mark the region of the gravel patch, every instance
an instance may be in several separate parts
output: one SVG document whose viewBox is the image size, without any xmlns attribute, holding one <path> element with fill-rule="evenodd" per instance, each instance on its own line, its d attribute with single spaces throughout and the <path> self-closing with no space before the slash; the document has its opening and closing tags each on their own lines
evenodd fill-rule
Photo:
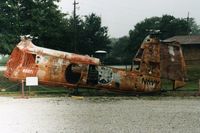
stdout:
<svg viewBox="0 0 200 133">
<path fill-rule="evenodd" d="M 167 133 L 171 132 L 190 133 L 199 133 L 200 129 L 200 98 L 191 98 L 187 99 L 175 98 L 150 99 L 123 97 L 93 97 L 77 98 L 64 97 L 42 98 L 17 99 L 10 97 L 0 97 L 0 132 L 3 133 L 103 133 L 135 133 Z"/>
</svg>

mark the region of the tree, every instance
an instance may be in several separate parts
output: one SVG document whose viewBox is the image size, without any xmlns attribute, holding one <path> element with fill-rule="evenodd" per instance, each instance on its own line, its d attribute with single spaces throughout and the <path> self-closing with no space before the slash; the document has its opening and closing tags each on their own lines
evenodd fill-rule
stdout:
<svg viewBox="0 0 200 133">
<path fill-rule="evenodd" d="M 0 27 L 2 27 L 0 30 L 0 48 L 2 48 L 2 52 L 6 53 L 10 53 L 15 44 L 19 41 L 19 35 L 25 35 L 29 34 L 33 36 L 39 38 L 32 41 L 39 46 L 60 50 L 72 52 L 77 52 L 73 49 L 77 49 L 79 53 L 92 55 L 95 51 L 100 49 L 104 50 L 108 50 L 108 46 L 107 46 L 110 42 L 107 32 L 108 32 L 107 27 L 101 25 L 101 18 L 93 13 L 83 18 L 76 16 L 75 22 L 73 17 L 66 17 L 70 16 L 61 12 L 58 8 L 58 6 L 54 3 L 60 0 L 3 0 L 0 5 Z M 74 38 L 74 21 L 78 32 L 76 32 L 76 38 Z M 76 40 L 78 46 L 74 46 Z"/>
<path fill-rule="evenodd" d="M 67 18 L 66 20 L 66 14 L 61 13 L 61 12 L 58 8 L 58 6 L 54 3 L 60 1 L 58 0 L 23 0 L 21 4 L 21 14 L 20 16 L 22 24 L 21 29 L 21 33 L 24 34 L 30 34 L 39 38 L 35 41 L 37 45 L 38 45 L 59 50 L 70 50 L 70 47 L 67 47 L 71 44 L 70 41 L 71 35 L 69 32 L 69 23 Z"/>
<path fill-rule="evenodd" d="M 187 35 L 188 33 L 188 24 L 187 20 L 178 18 L 173 17 L 175 16 L 168 15 L 164 15 L 161 17 L 153 17 L 145 19 L 145 20 L 138 23 L 136 25 L 134 28 L 134 30 L 130 30 L 129 34 L 130 38 L 130 43 L 127 49 L 128 49 L 130 54 L 134 55 L 145 37 L 148 35 L 150 30 L 160 30 L 160 39 L 164 39 L 177 35 Z"/>
<path fill-rule="evenodd" d="M 159 24 L 161 20 L 161 18 L 157 17 L 153 17 L 146 19 L 140 22 L 135 25 L 134 30 L 130 30 L 129 33 L 130 43 L 127 48 L 126 50 L 132 58 L 134 56 L 137 50 L 144 38 L 148 35 L 150 30 L 159 29 Z"/>
<path fill-rule="evenodd" d="M 38 37 L 38 40 L 34 40 L 37 44 L 38 45 L 50 48 L 59 49 L 57 50 L 66 49 L 68 48 L 67 44 L 68 45 L 72 44 L 70 42 L 71 35 L 69 31 L 69 23 L 67 18 L 66 20 L 66 14 L 61 13 L 58 9 L 58 6 L 54 3 L 60 1 L 58 0 L 7 0 L 3 2 L 2 2 L 0 6 L 0 26 L 3 27 L 0 31 L 1 39 L 0 43 L 2 44 L 0 45 L 11 45 L 16 44 L 19 40 L 19 36 L 21 35 L 25 35 L 29 34 L 33 36 Z"/>
<path fill-rule="evenodd" d="M 195 22 L 194 18 L 189 18 L 189 24 L 188 24 L 190 28 L 190 33 L 188 34 L 196 35 L 200 35 L 200 25 L 199 25 Z"/>
<path fill-rule="evenodd" d="M 156 30 L 160 30 L 160 36 L 159 34 L 160 39 L 166 39 L 173 36 L 178 35 L 198 34 L 200 34 L 200 26 L 196 24 L 196 23 L 193 18 L 190 18 L 189 21 L 185 19 L 177 18 L 173 17 L 175 16 L 168 15 L 164 15 L 161 17 L 155 17 L 147 18 L 144 20 L 140 22 L 135 25 L 134 29 L 129 31 L 129 44 L 126 48 L 125 50 L 127 54 L 127 57 L 126 57 L 129 61 L 127 62 L 131 62 L 131 58 L 134 56 L 143 40 L 150 32 L 151 31 Z"/>
<path fill-rule="evenodd" d="M 14 0 L 12 4 L 12 5 L 8 2 L 10 1 L 3 0 L 5 1 L 1 1 L 0 6 L 0 38 L 0 48 L 1 48 L 0 52 L 3 53 L 7 53 L 11 52 L 12 44 L 17 41 L 17 34 L 19 30 L 16 22 L 18 17 L 16 13 L 17 13 L 16 7 L 15 6 L 16 2 Z"/>
<path fill-rule="evenodd" d="M 127 58 L 129 58 L 129 53 L 128 55 L 126 47 L 127 48 L 129 44 L 129 38 L 128 36 L 124 36 L 124 37 L 119 38 L 117 42 L 115 43 L 113 48 L 112 50 L 112 54 L 113 58 L 116 58 L 118 60 L 119 64 L 127 64 L 129 63 L 130 65 L 130 62 L 127 61 L 131 60 Z"/>
<path fill-rule="evenodd" d="M 82 54 L 87 54 L 91 55 L 94 54 L 95 51 L 100 50 L 104 50 L 108 51 L 109 49 L 108 45 L 110 42 L 109 36 L 108 35 L 108 31 L 107 27 L 101 25 L 101 18 L 93 13 L 92 14 L 85 16 L 85 20 L 82 21 L 80 25 L 83 27 L 81 28 L 79 28 L 78 33 L 78 51 Z"/>
<path fill-rule="evenodd" d="M 187 35 L 190 28 L 189 26 L 188 28 L 188 24 L 187 20 L 178 18 L 173 17 L 175 16 L 167 15 L 163 15 L 160 22 L 159 23 L 159 30 L 161 31 L 160 38 L 162 39 L 166 39 L 173 36 L 178 35 Z"/>
</svg>

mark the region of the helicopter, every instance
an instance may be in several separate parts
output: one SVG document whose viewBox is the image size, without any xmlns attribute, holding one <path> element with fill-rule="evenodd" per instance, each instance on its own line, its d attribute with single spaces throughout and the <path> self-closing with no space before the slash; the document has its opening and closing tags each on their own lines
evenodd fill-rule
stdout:
<svg viewBox="0 0 200 133">
<path fill-rule="evenodd" d="M 33 44 L 31 39 L 27 37 L 22 37 L 20 42 L 16 46 L 12 52 L 9 59 L 6 64 L 7 68 L 3 75 L 11 81 L 19 82 L 26 79 L 26 77 L 37 77 L 39 84 L 43 84 L 51 86 L 62 86 L 70 89 L 79 88 L 86 88 L 107 90 L 112 92 L 129 93 L 152 93 L 161 91 L 161 79 L 170 79 L 173 83 L 173 89 L 176 89 L 185 85 L 186 67 L 181 47 L 179 43 L 175 41 L 170 42 L 160 41 L 156 34 L 150 34 L 145 38 L 136 54 L 133 58 L 130 69 L 123 69 L 106 66 L 101 63 L 100 59 L 86 55 L 82 55 L 61 51 L 40 47 Z"/>
</svg>

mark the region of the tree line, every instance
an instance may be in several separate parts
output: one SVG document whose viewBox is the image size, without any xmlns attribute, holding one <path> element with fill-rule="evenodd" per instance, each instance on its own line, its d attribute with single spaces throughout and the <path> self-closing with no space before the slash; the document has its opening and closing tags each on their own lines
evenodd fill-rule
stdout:
<svg viewBox="0 0 200 133">
<path fill-rule="evenodd" d="M 195 21 L 193 18 L 186 18 L 188 19 L 180 18 L 175 18 L 174 16 L 170 15 L 164 15 L 161 17 L 153 17 L 147 18 L 140 22 L 135 25 L 133 29 L 129 31 L 129 35 L 116 39 L 111 39 L 112 44 L 110 45 L 113 46 L 110 56 L 108 59 L 108 62 L 111 62 L 115 64 L 130 64 L 134 55 L 136 54 L 137 50 L 145 37 L 151 32 L 149 31 L 160 30 L 159 37 L 162 40 L 178 35 L 200 35 L 200 27 Z"/>
<path fill-rule="evenodd" d="M 5 0 L 0 2 L 0 53 L 10 53 L 16 44 L 19 40 L 20 36 L 29 34 L 34 37 L 36 37 L 39 39 L 33 39 L 33 42 L 37 45 L 44 47 L 60 50 L 71 52 L 76 52 L 82 54 L 87 54 L 91 55 L 95 51 L 100 49 L 104 50 L 108 50 L 108 45 L 110 42 L 108 34 L 108 28 L 101 25 L 101 17 L 100 17 L 93 13 L 83 17 L 77 16 L 75 18 L 71 17 L 74 15 L 65 14 L 60 11 L 56 2 L 59 2 L 59 0 Z M 76 30 L 74 29 L 74 25 L 76 25 Z M 74 45 L 75 43 L 74 39 L 76 39 L 76 45 Z M 76 38 L 74 37 L 76 33 Z"/>
<path fill-rule="evenodd" d="M 176 18 L 170 15 L 164 15 L 161 17 L 153 17 L 147 18 L 142 21 L 137 23 L 129 32 L 128 36 L 126 36 L 119 38 L 111 38 L 108 34 L 108 27 L 102 25 L 101 18 L 94 13 L 82 17 L 78 15 L 74 18 L 73 15 L 62 13 L 59 9 L 56 3 L 60 0 L 1 0 L 0 5 L 0 53 L 9 54 L 17 43 L 18 43 L 21 35 L 25 35 L 29 34 L 34 37 L 33 41 L 36 45 L 49 48 L 65 51 L 91 55 L 97 50 L 104 50 L 108 52 L 108 54 L 105 62 L 109 64 L 130 64 L 133 57 L 140 45 L 144 38 L 148 35 L 150 30 L 160 30 L 160 38 L 165 39 L 177 35 L 200 34 L 200 28 L 197 24 L 193 18 L 189 18 L 185 19 L 181 18 Z"/>
</svg>

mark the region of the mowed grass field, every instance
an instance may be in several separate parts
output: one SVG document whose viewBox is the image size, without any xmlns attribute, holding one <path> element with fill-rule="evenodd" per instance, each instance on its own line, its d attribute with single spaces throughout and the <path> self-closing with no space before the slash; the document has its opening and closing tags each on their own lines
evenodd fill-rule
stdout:
<svg viewBox="0 0 200 133">
<path fill-rule="evenodd" d="M 63 87 L 54 87 L 39 85 L 40 86 L 35 86 L 29 87 L 25 86 L 25 91 L 26 95 L 31 95 L 48 94 L 56 94 L 54 95 L 58 94 L 60 95 L 63 94 L 67 94 L 67 89 Z M 0 71 L 0 95 L 17 95 L 21 94 L 21 83 L 14 82 L 10 81 L 6 78 L 3 75 L 3 71 Z"/>
<path fill-rule="evenodd" d="M 9 58 L 9 55 L 6 55 L 4 56 L 0 54 L 0 66 L 5 66 L 6 63 Z"/>
<path fill-rule="evenodd" d="M 188 65 L 187 68 L 187 73 L 186 77 L 187 77 L 186 85 L 182 88 L 179 90 L 198 90 L 199 88 L 200 72 L 200 65 L 196 64 L 197 65 Z M 172 82 L 167 80 L 161 80 L 163 81 L 162 86 L 164 90 L 168 90 L 172 89 Z"/>
<path fill-rule="evenodd" d="M 167 80 L 162 80 L 161 88 L 162 92 L 161 94 L 172 95 L 180 94 L 181 92 L 181 95 L 192 95 L 198 92 L 199 92 L 199 85 L 200 73 L 200 69 L 199 65 L 189 65 L 191 66 L 187 66 L 187 76 L 188 80 L 183 88 L 181 88 L 176 91 L 172 91 L 172 82 Z M 30 87 L 25 87 L 25 89 L 26 93 L 33 96 L 38 95 L 60 95 L 60 96 L 64 95 L 68 95 L 72 90 L 62 87 L 54 87 L 39 85 L 39 86 L 28 88 Z M 3 76 L 3 71 L 0 71 L 0 95 L 20 95 L 21 85 L 20 83 L 12 82 L 7 79 Z M 102 95 L 102 92 L 103 92 L 103 95 L 115 95 L 115 94 L 103 91 L 102 91 L 92 89 L 87 89 L 79 88 L 79 94 L 82 95 L 91 95 L 89 96 L 98 95 Z"/>
</svg>

